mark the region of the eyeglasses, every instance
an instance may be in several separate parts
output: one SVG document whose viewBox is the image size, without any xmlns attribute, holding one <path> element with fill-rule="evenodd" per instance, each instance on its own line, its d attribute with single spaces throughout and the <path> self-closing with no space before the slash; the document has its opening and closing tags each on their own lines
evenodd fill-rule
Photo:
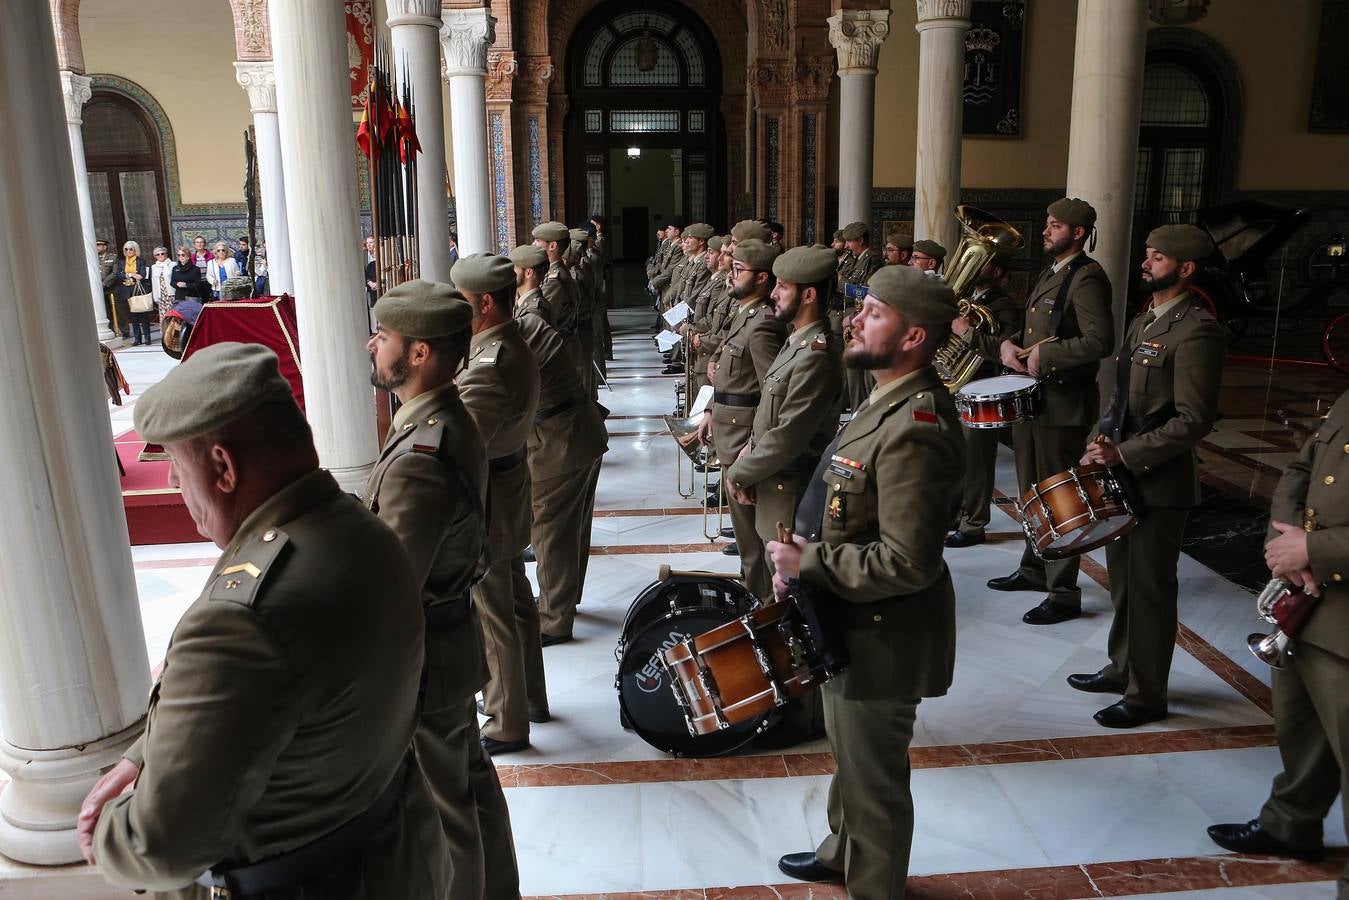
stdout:
<svg viewBox="0 0 1349 900">
<path fill-rule="evenodd" d="M 126 246 L 122 248 L 124 252 L 134 252 L 135 248 L 134 248 L 130 246 Z"/>
<path fill-rule="evenodd" d="M 163 251 L 155 251 L 154 254 L 156 256 L 167 256 L 167 254 Z"/>
</svg>

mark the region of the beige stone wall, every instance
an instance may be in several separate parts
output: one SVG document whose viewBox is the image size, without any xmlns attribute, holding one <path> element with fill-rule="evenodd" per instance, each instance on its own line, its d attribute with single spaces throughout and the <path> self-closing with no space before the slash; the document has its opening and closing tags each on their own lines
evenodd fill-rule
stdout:
<svg viewBox="0 0 1349 900">
<path fill-rule="evenodd" d="M 82 0 L 79 21 L 87 74 L 119 75 L 140 85 L 162 105 L 172 125 L 177 149 L 182 203 L 242 202 L 243 157 L 242 132 L 252 124 L 246 94 L 234 81 L 235 40 L 230 7 L 226 0 L 139 0 L 133 5 L 120 0 Z"/>
<path fill-rule="evenodd" d="M 1194 28 L 1219 42 L 1237 67 L 1245 92 L 1242 144 L 1238 152 L 1238 190 L 1349 189 L 1349 135 L 1312 134 L 1307 127 L 1320 4 L 1309 2 L 1279 4 L 1275 14 L 1265 0 L 1221 0 Z M 1023 134 L 1020 139 L 966 138 L 962 146 L 962 185 L 980 188 L 1061 188 L 1066 172 L 1076 0 L 1034 0 L 1029 6 L 1023 77 Z M 877 89 L 875 184 L 879 187 L 910 187 L 914 184 L 918 58 L 915 4 L 910 0 L 892 0 L 891 33 L 881 51 Z"/>
</svg>

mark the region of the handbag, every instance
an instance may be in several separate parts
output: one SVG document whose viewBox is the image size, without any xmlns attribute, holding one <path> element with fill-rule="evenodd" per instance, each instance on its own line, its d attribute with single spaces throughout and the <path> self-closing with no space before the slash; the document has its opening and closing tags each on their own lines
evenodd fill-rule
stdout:
<svg viewBox="0 0 1349 900">
<path fill-rule="evenodd" d="M 132 293 L 128 299 L 128 306 L 131 313 L 147 313 L 152 311 L 155 307 L 153 296 L 145 286 L 143 278 L 134 285 Z"/>
</svg>

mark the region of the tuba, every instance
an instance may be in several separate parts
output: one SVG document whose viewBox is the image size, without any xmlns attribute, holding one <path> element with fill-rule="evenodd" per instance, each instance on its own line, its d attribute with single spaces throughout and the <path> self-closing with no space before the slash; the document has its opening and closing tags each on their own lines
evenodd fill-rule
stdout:
<svg viewBox="0 0 1349 900">
<path fill-rule="evenodd" d="M 995 257 L 1024 247 L 1024 239 L 1014 227 L 982 210 L 968 205 L 958 205 L 954 211 L 961 228 L 962 236 L 945 269 L 944 279 L 956 295 L 960 314 L 968 319 L 974 329 L 991 334 L 996 333 L 999 327 L 996 318 L 987 308 L 964 297 L 988 262 Z M 954 393 L 970 381 L 983 363 L 983 359 L 962 337 L 952 334 L 937 351 L 933 364 L 946 387 Z"/>
</svg>

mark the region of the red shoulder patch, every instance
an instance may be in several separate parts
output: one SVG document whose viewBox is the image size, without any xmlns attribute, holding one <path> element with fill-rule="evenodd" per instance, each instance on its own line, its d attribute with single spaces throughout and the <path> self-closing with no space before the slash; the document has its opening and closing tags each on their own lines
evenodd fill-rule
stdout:
<svg viewBox="0 0 1349 900">
<path fill-rule="evenodd" d="M 436 455 L 438 451 L 437 447 L 433 445 L 414 443 L 412 447 L 412 452 L 421 453 L 431 455 Z"/>
<path fill-rule="evenodd" d="M 930 424 L 936 424 L 937 420 L 936 414 L 932 411 L 919 409 L 913 409 L 912 414 L 913 420 L 923 422 Z"/>
</svg>

